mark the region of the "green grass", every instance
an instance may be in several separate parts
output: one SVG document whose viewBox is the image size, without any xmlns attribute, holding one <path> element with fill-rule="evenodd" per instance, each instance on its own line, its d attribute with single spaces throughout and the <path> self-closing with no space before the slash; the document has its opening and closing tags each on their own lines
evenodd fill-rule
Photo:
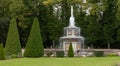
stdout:
<svg viewBox="0 0 120 66">
<path fill-rule="evenodd" d="M 87 57 L 83 58 L 79 57 L 80 58 L 22 58 L 14 59 L 4 60 L 0 60 L 0 66 L 112 66 L 113 64 L 120 63 L 120 57 Z"/>
</svg>

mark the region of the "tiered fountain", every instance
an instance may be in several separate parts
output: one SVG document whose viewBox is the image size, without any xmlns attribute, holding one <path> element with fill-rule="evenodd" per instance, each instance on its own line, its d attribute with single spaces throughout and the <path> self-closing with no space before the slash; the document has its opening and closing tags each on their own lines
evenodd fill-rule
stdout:
<svg viewBox="0 0 120 66">
<path fill-rule="evenodd" d="M 70 42 L 71 44 L 72 42 L 73 51 L 76 52 L 77 52 L 83 49 L 84 47 L 84 39 L 80 34 L 80 30 L 81 32 L 80 28 L 75 26 L 75 19 L 73 15 L 73 6 L 71 6 L 71 16 L 69 20 L 69 26 L 64 28 L 64 36 L 62 37 L 60 37 L 60 48 L 62 48 L 66 53 L 69 49 Z"/>
</svg>

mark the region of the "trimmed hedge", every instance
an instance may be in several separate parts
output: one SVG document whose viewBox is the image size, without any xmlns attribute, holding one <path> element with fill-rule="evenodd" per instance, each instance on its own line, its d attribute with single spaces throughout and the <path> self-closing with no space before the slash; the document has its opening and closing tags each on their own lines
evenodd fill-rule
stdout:
<svg viewBox="0 0 120 66">
<path fill-rule="evenodd" d="M 113 66 L 120 66 L 120 64 L 113 64 L 115 65 L 110 65 Z"/>
<path fill-rule="evenodd" d="M 71 42 L 69 48 L 68 53 L 68 57 L 74 57 L 73 46 L 72 48 L 72 44 Z"/>
<path fill-rule="evenodd" d="M 44 49 L 42 41 L 41 33 L 38 19 L 36 18 L 34 18 L 33 24 L 31 29 L 30 34 L 28 38 L 28 40 L 25 50 L 24 56 L 27 57 L 42 57 L 44 54 Z"/>
<path fill-rule="evenodd" d="M 13 54 L 9 57 L 13 58 L 17 58 L 17 55 L 15 54 Z"/>
<path fill-rule="evenodd" d="M 0 44 L 0 60 L 4 60 L 5 58 L 4 49 L 2 44 Z"/>
<path fill-rule="evenodd" d="M 22 57 L 21 47 L 19 37 L 17 26 L 16 19 L 11 19 L 9 29 L 7 38 L 5 48 L 5 52 L 6 56 L 11 56 L 12 54 L 16 54 L 17 56 L 21 56 Z"/>
<path fill-rule="evenodd" d="M 109 53 L 106 55 L 104 56 L 110 57 L 114 57 L 118 56 L 117 53 Z"/>
<path fill-rule="evenodd" d="M 54 53 L 51 51 L 47 51 L 46 54 L 47 57 L 49 57 Z"/>
<path fill-rule="evenodd" d="M 94 51 L 94 55 L 97 57 L 103 57 L 104 56 L 104 52 L 102 51 Z"/>
<path fill-rule="evenodd" d="M 64 51 L 56 51 L 56 57 L 64 57 Z"/>
</svg>

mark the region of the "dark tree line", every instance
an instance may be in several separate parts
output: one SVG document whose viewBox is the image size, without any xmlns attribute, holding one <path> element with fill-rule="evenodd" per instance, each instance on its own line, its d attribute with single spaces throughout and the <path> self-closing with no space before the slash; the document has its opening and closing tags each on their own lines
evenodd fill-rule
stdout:
<svg viewBox="0 0 120 66">
<path fill-rule="evenodd" d="M 79 0 L 37 0 L 0 0 L 0 43 L 1 43 L 5 44 L 8 31 L 9 24 L 11 19 L 13 18 L 16 19 L 17 23 L 18 30 L 19 32 L 20 40 L 22 47 L 25 47 L 26 45 L 31 28 L 33 20 L 36 16 L 39 20 L 39 23 L 41 28 L 41 32 L 43 40 L 44 46 L 45 48 L 49 48 L 52 46 L 55 48 L 59 46 L 59 39 L 63 34 L 63 28 L 69 24 L 70 10 L 70 6 L 73 5 L 74 7 L 74 14 L 76 22 L 75 22 L 77 26 L 81 28 L 81 35 L 85 37 L 85 45 L 86 47 L 101 48 L 120 48 L 120 17 L 119 13 L 120 9 L 120 1 L 116 0 L 85 0 L 87 1 Z"/>
</svg>

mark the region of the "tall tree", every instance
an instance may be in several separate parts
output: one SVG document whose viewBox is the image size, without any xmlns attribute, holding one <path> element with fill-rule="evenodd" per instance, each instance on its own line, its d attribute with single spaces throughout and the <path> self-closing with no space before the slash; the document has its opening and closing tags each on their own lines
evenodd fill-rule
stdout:
<svg viewBox="0 0 120 66">
<path fill-rule="evenodd" d="M 117 40 L 120 44 L 120 12 L 119 14 L 120 10 L 120 0 L 118 0 L 118 3 L 117 4 L 118 8 L 116 16 L 117 20 L 115 25 L 117 29 Z"/>
<path fill-rule="evenodd" d="M 119 0 L 118 0 L 117 5 L 117 9 L 115 22 L 115 26 L 114 31 L 115 33 L 114 38 L 115 36 L 114 40 L 115 38 L 114 44 L 112 44 L 112 47 L 117 48 L 119 48 L 120 47 L 119 42 L 120 44 L 120 12 L 119 14 L 120 10 L 120 6 L 119 8 L 120 2 Z"/>
<path fill-rule="evenodd" d="M 4 44 L 5 47 L 5 44 L 7 36 L 9 26 L 10 18 L 8 17 L 1 17 L 0 20 L 0 43 Z"/>
<path fill-rule="evenodd" d="M 70 6 L 73 5 L 74 7 L 74 15 L 76 19 L 76 25 L 81 28 L 81 34 L 86 38 L 88 38 L 87 27 L 90 27 L 91 24 L 89 23 L 95 18 L 90 16 L 92 15 L 97 17 L 97 24 L 99 24 L 100 28 L 99 27 L 100 31 L 97 31 L 94 33 L 98 32 L 102 32 L 100 33 L 102 37 L 101 39 L 100 37 L 99 41 L 96 41 L 95 44 L 97 44 L 98 43 L 100 47 L 107 47 L 104 45 L 108 44 L 109 46 L 108 42 L 112 45 L 120 41 L 119 37 L 120 33 L 119 32 L 119 11 L 120 11 L 119 6 L 118 6 L 120 2 L 116 0 L 109 1 L 107 0 L 33 0 L 35 1 L 31 0 L 0 0 L 0 39 L 0 43 L 6 44 L 5 43 L 9 25 L 10 18 L 16 18 L 18 26 L 19 33 L 20 37 L 20 41 L 23 47 L 24 45 L 24 48 L 27 42 L 30 31 L 34 17 L 37 17 L 39 20 L 41 29 L 41 33 L 43 38 L 43 42 L 45 47 L 50 47 L 52 44 L 53 40 L 55 40 L 55 44 L 58 44 L 58 38 L 63 35 L 63 30 L 58 28 L 63 28 L 68 25 L 69 21 L 70 13 Z M 91 42 L 86 39 L 85 43 L 88 45 Z M 114 23 L 116 24 L 114 24 L 110 22 L 115 21 Z M 117 15 L 115 13 L 116 10 L 117 12 Z M 116 21 L 116 17 L 117 17 L 117 20 L 118 21 Z M 117 10 L 117 6 L 118 8 L 118 12 Z M 111 17 L 116 16 L 114 18 Z M 116 32 L 116 36 L 115 34 Z"/>
<path fill-rule="evenodd" d="M 9 0 L 0 0 L 0 15 L 1 13 L 0 18 L 2 17 L 6 17 L 10 16 L 9 11 L 9 5 L 11 4 L 11 0 L 7 1 Z"/>
<path fill-rule="evenodd" d="M 55 17 L 55 15 L 53 13 L 53 6 L 51 5 L 49 5 L 49 9 L 47 10 L 49 10 L 48 14 L 48 18 L 47 16 L 48 20 L 47 25 L 49 37 L 49 40 L 53 41 L 51 43 L 53 44 L 48 43 L 53 46 L 54 41 L 57 45 L 55 45 L 58 46 L 58 42 L 63 30 L 64 29 L 58 29 L 62 27 L 62 25 L 59 19 Z M 55 46 L 54 46 L 54 47 L 55 47 Z"/>
<path fill-rule="evenodd" d="M 98 21 L 97 20 L 97 15 L 90 15 L 89 18 L 89 23 L 87 29 L 87 38 L 86 39 L 88 43 L 91 44 L 91 47 L 93 47 L 97 48 L 101 45 L 98 46 L 99 43 L 98 43 L 101 39 L 102 35 L 101 37 L 101 28 L 100 30 L 101 27 Z M 90 45 L 89 45 L 89 46 L 90 46 Z"/>
<path fill-rule="evenodd" d="M 81 9 L 87 8 L 86 12 L 84 12 L 84 10 L 80 10 L 80 12 L 81 18 L 78 18 L 82 20 L 79 21 L 82 28 L 81 31 L 82 29 L 82 33 L 84 37 L 85 35 L 85 44 L 88 46 L 95 47 L 93 48 L 98 48 L 100 46 L 101 42 L 100 44 L 97 42 L 101 40 L 101 35 L 100 35 L 102 31 L 101 30 L 101 25 L 99 21 L 99 17 L 100 15 L 99 14 L 101 10 L 100 11 L 100 7 L 99 4 L 98 4 L 100 0 L 89 0 L 86 2 L 87 4 L 85 5 L 82 5 L 82 6 Z M 90 5 L 87 5 L 88 3 L 89 4 Z M 82 8 L 83 6 L 85 7 L 83 8 Z M 99 45 L 99 46 L 97 45 L 98 43 Z"/>
<path fill-rule="evenodd" d="M 29 11 L 28 7 L 25 5 L 23 0 L 11 0 L 11 3 L 9 7 L 9 10 L 11 18 L 16 18 L 17 22 L 18 30 L 19 30 L 20 40 L 23 47 L 25 47 L 25 43 L 26 44 L 30 29 L 31 28 L 32 20 L 30 18 L 33 16 L 30 16 L 31 14 Z"/>
<path fill-rule="evenodd" d="M 115 28 L 115 23 L 117 8 L 117 0 L 107 0 L 106 3 L 107 3 L 105 11 L 103 13 L 103 25 L 104 23 L 103 28 L 104 34 L 108 48 L 110 48 L 110 46 L 115 40 L 114 41 L 115 36 L 113 35 L 115 35 L 115 31 L 113 30 L 115 30 L 114 26 Z"/>
<path fill-rule="evenodd" d="M 1 43 L 5 44 L 8 30 L 10 18 L 9 7 L 10 3 L 11 5 L 11 0 L 7 1 L 9 0 L 0 0 L 0 43 Z"/>
</svg>

